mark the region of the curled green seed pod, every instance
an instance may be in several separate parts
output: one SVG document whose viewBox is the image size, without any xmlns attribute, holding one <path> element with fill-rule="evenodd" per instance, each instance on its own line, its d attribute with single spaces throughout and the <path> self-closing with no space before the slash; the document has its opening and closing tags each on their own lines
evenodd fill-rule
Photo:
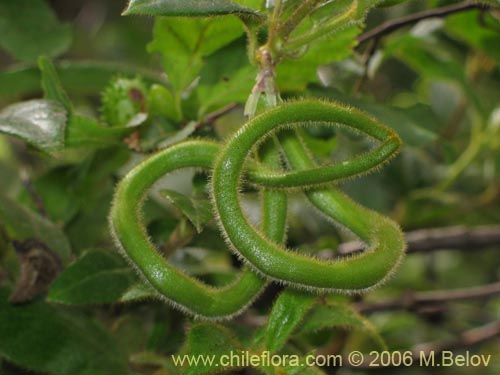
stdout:
<svg viewBox="0 0 500 375">
<path fill-rule="evenodd" d="M 364 173 L 384 163 L 396 153 L 400 146 L 400 140 L 392 131 L 361 112 L 332 103 L 306 100 L 288 103 L 268 111 L 248 122 L 219 150 L 219 144 L 207 141 L 187 141 L 168 148 L 149 158 L 129 172 L 117 187 L 110 216 L 111 230 L 120 249 L 147 283 L 169 302 L 187 312 L 210 319 L 227 318 L 243 310 L 263 288 L 267 277 L 298 287 L 321 292 L 341 291 L 350 292 L 365 290 L 379 284 L 389 276 L 403 257 L 405 245 L 402 234 L 397 225 L 388 219 L 355 203 L 340 191 L 331 187 L 324 187 L 328 182 Z M 149 239 L 141 215 L 141 205 L 149 188 L 166 173 L 186 167 L 214 168 L 211 182 L 215 214 L 225 238 L 237 254 L 242 256 L 251 268 L 244 268 L 234 282 L 222 288 L 208 286 L 171 266 L 157 251 Z M 282 247 L 286 223 L 286 190 L 290 188 L 304 189 L 310 202 L 325 215 L 359 236 L 369 247 L 364 253 L 343 260 L 323 261 L 307 257 Z M 366 135 L 381 144 L 371 151 L 337 166 L 317 167 L 300 137 L 292 128 L 310 123 L 346 127 Z M 268 171 L 280 165 L 280 157 L 273 142 L 267 142 L 262 149 L 262 165 L 252 160 L 249 176 L 252 183 L 262 186 L 262 232 L 255 229 L 244 217 L 239 200 L 239 187 L 246 159 L 251 150 L 268 136 L 284 129 L 278 139 L 291 170 L 282 174 Z"/>
<path fill-rule="evenodd" d="M 342 193 L 334 188 L 308 191 L 308 199 L 326 215 L 356 234 L 370 246 L 363 254 L 336 261 L 323 261 L 298 254 L 275 243 L 253 228 L 243 215 L 239 200 L 239 185 L 245 161 L 252 148 L 266 137 L 277 130 L 306 125 L 310 123 L 349 127 L 391 147 L 373 152 L 355 160 L 344 173 L 351 176 L 363 170 L 358 164 L 375 164 L 365 160 L 375 158 L 378 163 L 391 157 L 399 148 L 400 140 L 394 132 L 361 112 L 340 105 L 318 101 L 305 100 L 288 103 L 257 116 L 240 129 L 226 144 L 220 153 L 215 164 L 212 180 L 214 205 L 218 214 L 220 227 L 233 250 L 258 272 L 287 284 L 318 291 L 338 291 L 351 292 L 364 290 L 377 285 L 386 279 L 402 260 L 405 247 L 403 236 L 397 225 L 388 219 L 355 203 Z M 290 181 L 286 181 L 282 186 L 308 186 L 326 181 L 316 179 L 307 172 L 316 168 L 303 144 L 293 134 L 287 133 L 282 141 L 285 154 L 292 168 L 302 173 L 290 173 Z M 332 179 L 340 177 L 336 170 Z"/>
<path fill-rule="evenodd" d="M 171 304 L 190 314 L 210 319 L 221 319 L 230 317 L 240 312 L 255 299 L 265 285 L 265 279 L 245 267 L 236 280 L 223 288 L 216 288 L 206 285 L 173 267 L 163 258 L 149 239 L 141 215 L 141 206 L 150 187 L 159 179 L 166 174 L 177 169 L 189 167 L 211 168 L 218 150 L 217 144 L 206 141 L 188 141 L 168 148 L 154 155 L 137 166 L 127 174 L 117 187 L 109 219 L 112 233 L 116 243 L 123 254 L 137 270 L 140 276 Z M 286 194 L 274 193 L 273 199 L 264 199 L 264 210 L 266 217 L 286 217 Z M 280 242 L 284 235 L 284 221 L 269 220 L 263 229 L 275 242 Z"/>
</svg>

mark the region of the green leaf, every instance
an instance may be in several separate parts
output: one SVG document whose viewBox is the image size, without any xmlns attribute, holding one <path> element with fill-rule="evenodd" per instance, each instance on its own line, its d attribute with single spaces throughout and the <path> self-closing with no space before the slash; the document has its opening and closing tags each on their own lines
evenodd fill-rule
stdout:
<svg viewBox="0 0 500 375">
<path fill-rule="evenodd" d="M 332 303 L 328 305 L 317 305 L 310 311 L 297 334 L 301 334 L 315 332 L 323 329 L 336 327 L 349 328 L 355 328 L 360 329 L 368 334 L 379 347 L 383 350 L 387 350 L 387 347 L 383 339 L 369 320 L 362 316 L 352 307 L 345 303 Z"/>
<path fill-rule="evenodd" d="M 203 59 L 241 36 L 244 31 L 241 23 L 236 17 L 208 19 L 190 18 L 170 17 L 156 19 L 153 31 L 153 40 L 148 46 L 148 52 L 159 52 L 162 57 L 163 67 L 175 92 L 175 96 L 179 97 L 185 94 L 185 90 L 191 85 L 198 75 L 203 65 Z"/>
<path fill-rule="evenodd" d="M 363 109 L 388 126 L 396 131 L 406 145 L 418 147 L 428 145 L 437 140 L 438 134 L 423 127 L 419 122 L 419 118 L 412 115 L 411 111 L 396 108 L 386 105 L 379 105 L 372 103 L 365 102 L 358 107 Z"/>
<path fill-rule="evenodd" d="M 113 195 L 113 185 L 109 180 L 103 185 L 97 184 L 87 190 L 87 193 L 100 194 L 100 196 L 89 198 L 87 194 L 83 195 L 80 200 L 80 207 L 77 215 L 66 224 L 66 231 L 70 240 L 75 253 L 79 253 L 98 244 L 105 243 L 110 241 L 110 234 L 108 228 L 108 223 L 107 216 L 109 213 L 109 208 Z"/>
<path fill-rule="evenodd" d="M 497 30 L 491 30 L 478 22 L 479 12 L 464 12 L 446 18 L 446 24 L 445 29 L 451 36 L 465 42 L 472 47 L 481 50 L 486 54 L 494 58 L 497 62 L 500 61 L 500 50 L 498 47 L 500 44 L 500 36 Z"/>
<path fill-rule="evenodd" d="M 186 368 L 182 375 L 198 375 L 210 373 L 220 373 L 228 369 L 218 365 L 218 361 L 221 355 L 227 355 L 231 352 L 238 353 L 241 349 L 241 344 L 237 341 L 232 332 L 223 326 L 211 323 L 202 323 L 193 325 L 189 332 L 187 341 L 188 345 L 187 350 L 190 356 L 193 358 L 201 356 L 208 357 L 215 357 L 214 364 L 200 363 Z"/>
<path fill-rule="evenodd" d="M 161 297 L 153 288 L 148 285 L 144 283 L 136 283 L 127 289 L 122 295 L 119 300 L 121 302 L 132 302 L 148 300 L 157 300 Z"/>
<path fill-rule="evenodd" d="M 67 95 L 62 86 L 59 78 L 54 66 L 50 60 L 46 56 L 41 56 L 38 60 L 38 65 L 41 72 L 41 85 L 44 91 L 44 98 L 58 102 L 70 113 L 72 112 L 72 105 Z"/>
<path fill-rule="evenodd" d="M 6 232 L 8 237 L 12 240 L 23 241 L 33 239 L 43 243 L 51 250 L 58 255 L 63 263 L 68 263 L 71 251 L 68 241 L 61 229 L 48 220 L 13 201 L 1 195 L 0 196 L 0 224 Z"/>
<path fill-rule="evenodd" d="M 275 352 L 281 349 L 285 344 L 293 332 L 302 321 L 307 313 L 314 303 L 316 296 L 309 293 L 299 291 L 288 288 L 280 294 L 274 305 L 269 317 L 268 322 L 265 328 L 264 341 L 265 348 L 271 352 Z"/>
<path fill-rule="evenodd" d="M 79 181 L 75 168 L 68 166 L 61 166 L 51 170 L 44 174 L 39 176 L 32 180 L 33 187 L 42 202 L 48 217 L 53 221 L 59 223 L 67 223 L 78 213 L 81 203 L 81 191 L 77 191 Z M 18 198 L 22 204 L 29 205 L 35 208 L 33 201 L 29 193 L 22 191 Z"/>
<path fill-rule="evenodd" d="M 13 104 L 3 109 L 0 113 L 0 132 L 15 136 L 48 153 L 61 149 L 64 145 L 64 135 L 67 118 L 67 114 L 64 108 L 60 103 L 50 100 L 43 100 L 39 99 Z"/>
<path fill-rule="evenodd" d="M 67 127 L 66 142 L 66 147 L 107 147 L 119 144 L 121 143 L 123 139 L 137 129 L 137 125 L 125 127 L 106 127 L 101 125 L 95 120 L 79 116 L 71 116 Z"/>
<path fill-rule="evenodd" d="M 353 53 L 353 49 L 357 42 L 356 39 L 360 32 L 359 26 L 352 25 L 335 33 L 331 36 L 324 38 L 313 43 L 306 51 L 304 55 L 296 59 L 287 59 L 277 66 L 277 82 L 281 91 L 301 91 L 305 89 L 308 83 L 318 82 L 317 72 L 317 68 L 321 65 L 345 59 Z"/>
<path fill-rule="evenodd" d="M 0 289 L 0 352 L 0 356 L 22 367 L 33 370 L 56 375 L 67 375 L 128 374 L 125 356 L 118 350 L 116 345 L 109 333 L 101 324 L 82 315 L 66 313 L 54 307 L 42 302 L 32 303 L 19 306 L 14 306 L 7 303 L 7 291 Z"/>
<path fill-rule="evenodd" d="M 264 8 L 265 3 L 261 0 L 233 0 L 233 2 L 248 8 L 250 8 L 254 10 L 259 11 L 263 10 Z"/>
<path fill-rule="evenodd" d="M 157 84 L 153 84 L 150 89 L 148 95 L 148 106 L 150 113 L 155 114 L 160 114 L 170 120 L 177 122 L 181 120 L 182 118 L 181 114 L 178 112 L 175 103 L 175 99 L 171 91 L 162 85 Z"/>
<path fill-rule="evenodd" d="M 407 1 L 409 0 L 381 0 L 377 5 L 377 7 L 381 7 L 381 8 L 385 7 L 389 7 L 397 5 Z"/>
<path fill-rule="evenodd" d="M 441 80 L 455 82 L 460 86 L 463 92 L 471 101 L 479 112 L 486 118 L 486 114 L 483 108 L 482 101 L 476 93 L 476 91 L 471 85 L 467 78 L 464 70 L 462 64 L 456 61 L 451 50 L 443 48 L 443 44 L 437 44 L 434 40 L 426 35 L 422 35 L 418 35 L 406 34 L 398 38 L 393 38 L 386 46 L 384 52 L 389 56 L 394 56 L 400 59 L 417 72 L 421 74 L 423 79 L 430 80 Z"/>
<path fill-rule="evenodd" d="M 103 89 L 110 80 L 118 74 L 121 76 L 131 77 L 139 75 L 148 83 L 158 83 L 167 84 L 166 80 L 160 75 L 155 72 L 122 63 L 98 61 L 63 61 L 56 62 L 55 66 L 63 86 L 72 94 L 93 95 Z M 39 69 L 32 67 L 16 67 L 0 72 L 0 95 L 4 98 L 12 98 L 37 93 L 40 89 L 40 81 L 41 75 Z"/>
<path fill-rule="evenodd" d="M 198 233 L 202 231 L 204 224 L 208 222 L 212 217 L 212 207 L 208 198 L 200 198 L 190 197 L 173 190 L 164 189 L 159 193 L 164 197 L 177 206 L 195 227 Z"/>
<path fill-rule="evenodd" d="M 70 26 L 59 23 L 54 13 L 44 0 L 1 0 L 0 5 L 0 46 L 17 59 L 30 62 L 35 62 L 39 55 L 57 56 L 65 52 L 69 47 L 72 41 L 72 31 Z"/>
<path fill-rule="evenodd" d="M 207 16 L 233 14 L 251 15 L 254 16 L 259 15 L 253 10 L 226 0 L 131 0 L 127 7 L 122 14 L 127 15 L 139 14 L 141 15 L 164 16 Z"/>
<path fill-rule="evenodd" d="M 185 270 L 188 274 L 204 278 L 209 277 L 213 285 L 218 285 L 217 280 L 222 279 L 222 285 L 229 280 L 234 279 L 234 267 L 230 256 L 225 252 L 199 247 L 184 247 L 183 249 L 171 257 L 171 264 L 177 267 L 177 268 Z"/>
<path fill-rule="evenodd" d="M 454 60 L 448 51 L 442 49 L 438 54 L 435 50 L 438 46 L 430 40 L 427 36 L 417 36 L 410 34 L 405 34 L 398 38 L 394 38 L 388 43 L 384 52 L 389 55 L 394 55 L 402 60 L 417 71 L 424 73 L 431 78 L 446 79 L 460 81 L 465 80 L 465 74 L 461 65 Z"/>
<path fill-rule="evenodd" d="M 200 73 L 200 82 L 197 91 L 200 103 L 199 116 L 201 118 L 208 113 L 231 103 L 245 103 L 250 92 L 255 82 L 256 68 L 249 64 L 246 46 L 241 39 L 224 47 L 205 59 L 205 64 Z"/>
<path fill-rule="evenodd" d="M 159 149 L 165 148 L 171 145 L 186 139 L 194 133 L 197 129 L 197 122 L 191 121 L 179 130 L 173 133 L 169 134 L 166 138 L 156 145 Z"/>
<path fill-rule="evenodd" d="M 108 251 L 98 251 L 94 250 L 83 253 L 83 255 L 62 272 L 51 287 L 47 298 L 49 302 L 54 302 L 66 304 L 79 304 L 112 303 L 118 301 L 122 295 L 136 280 L 134 272 L 118 254 Z"/>
<path fill-rule="evenodd" d="M 212 85 L 208 85 L 200 86 L 198 91 L 201 99 L 200 117 L 212 111 L 214 111 L 232 103 L 237 103 L 244 104 L 254 83 L 254 79 L 256 74 L 255 68 L 251 66 L 243 66 L 242 68 L 230 76 L 221 75 L 218 82 Z"/>
<path fill-rule="evenodd" d="M 317 137 L 313 136 L 310 132 L 301 130 L 300 135 L 303 140 L 308 148 L 312 151 L 314 155 L 322 158 L 330 156 L 337 146 L 338 140 L 333 134 L 321 137 Z"/>
<path fill-rule="evenodd" d="M 424 128 L 421 123 L 422 115 L 421 110 L 416 116 L 410 110 L 397 108 L 386 104 L 382 105 L 372 102 L 366 98 L 355 98 L 341 94 L 336 91 L 314 87 L 310 89 L 310 93 L 314 96 L 323 98 L 327 97 L 345 104 L 354 106 L 366 112 L 394 130 L 402 139 L 405 145 L 418 147 L 422 147 L 430 144 L 438 138 L 438 133 L 431 129 Z M 426 115 L 426 121 L 427 125 L 432 124 L 434 121 Z"/>
<path fill-rule="evenodd" d="M 281 91 L 303 91 L 308 83 L 318 82 L 317 71 L 318 66 L 344 59 L 351 55 L 357 43 L 357 37 L 361 32 L 364 20 L 370 9 L 374 8 L 380 0 L 358 0 L 354 2 L 346 0 L 339 0 L 326 2 L 313 12 L 310 17 L 302 22 L 284 45 L 285 49 L 292 49 L 290 58 L 285 60 L 277 66 L 277 81 Z"/>
</svg>

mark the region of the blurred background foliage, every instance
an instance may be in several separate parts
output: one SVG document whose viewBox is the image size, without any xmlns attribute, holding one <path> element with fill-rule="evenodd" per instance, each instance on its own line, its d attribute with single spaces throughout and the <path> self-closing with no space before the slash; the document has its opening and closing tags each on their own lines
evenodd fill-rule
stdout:
<svg viewBox="0 0 500 375">
<path fill-rule="evenodd" d="M 119 16 L 126 4 L 115 0 L 42 1 L 28 0 L 2 0 L 0 7 L 0 105 L 1 110 L 0 159 L 0 374 L 172 374 L 180 371 L 171 364 L 170 353 L 196 352 L 196 347 L 217 339 L 229 346 L 235 338 L 246 348 L 248 339 L 262 325 L 281 287 L 272 284 L 246 314 L 222 325 L 192 325 L 190 318 L 154 299 L 114 249 L 108 230 L 107 216 L 115 182 L 136 163 L 155 150 L 192 135 L 224 138 L 244 122 L 242 107 L 254 83 L 256 68 L 248 63 L 243 29 L 235 19 L 214 27 L 214 46 L 205 41 L 205 50 L 196 55 L 200 62 L 166 78 L 171 58 L 181 65 L 195 53 L 165 45 L 165 24 L 196 34 L 196 25 L 164 19 Z M 389 33 L 363 40 L 364 33 L 390 20 L 455 3 L 451 1 L 415 0 L 371 10 L 362 29 L 349 29 L 297 60 L 281 65 L 277 78 L 283 97 L 320 97 L 358 106 L 397 131 L 405 143 L 401 154 L 381 171 L 343 184 L 343 189 L 356 200 L 397 220 L 405 231 L 454 226 L 473 227 L 500 223 L 500 11 L 475 9 L 412 23 Z M 499 242 L 486 247 L 457 250 L 443 246 L 439 251 L 410 253 L 394 278 L 382 288 L 358 298 L 331 297 L 344 306 L 358 306 L 364 316 L 328 324 L 331 318 L 326 311 L 311 311 L 317 329 L 296 331 L 281 352 L 347 353 L 351 350 L 373 350 L 380 336 L 390 349 L 411 350 L 423 343 L 461 341 L 461 333 L 494 322 L 499 331 L 500 299 L 487 297 L 468 301 L 437 302 L 370 311 L 370 306 L 381 301 L 410 299 L 418 292 L 477 287 L 497 283 L 500 275 Z M 145 215 L 152 238 L 177 266 L 216 286 L 231 281 L 238 263 L 227 250 L 210 215 L 205 175 L 189 171 L 164 178 L 157 190 L 165 190 L 146 202 Z M 59 147 L 28 134 L 16 134 L 10 125 L 12 103 L 50 96 L 59 80 L 71 99 L 71 135 L 60 132 L 68 147 Z M 297 195 L 292 198 L 288 236 L 289 246 L 304 246 L 320 255 L 334 254 L 340 242 L 352 240 L 349 234 L 331 227 Z M 340 160 L 367 148 L 362 140 L 329 130 L 310 128 L 305 137 L 319 160 Z M 470 347 L 474 352 L 494 355 L 488 368 L 384 369 L 384 373 L 497 374 L 500 370 L 500 341 L 497 337 Z M 257 195 L 250 192 L 245 200 L 249 216 L 258 211 Z M 326 373 L 359 374 L 376 370 L 322 368 Z M 41 54 L 52 59 L 59 78 L 51 74 L 49 61 L 39 60 Z M 236 29 L 231 40 L 221 40 L 224 28 Z M 101 122 L 94 135 L 80 126 Z M 135 89 L 140 94 L 136 99 L 126 96 Z M 115 129 L 108 134 L 100 128 Z M 125 122 L 131 130 L 123 131 Z"/>
</svg>

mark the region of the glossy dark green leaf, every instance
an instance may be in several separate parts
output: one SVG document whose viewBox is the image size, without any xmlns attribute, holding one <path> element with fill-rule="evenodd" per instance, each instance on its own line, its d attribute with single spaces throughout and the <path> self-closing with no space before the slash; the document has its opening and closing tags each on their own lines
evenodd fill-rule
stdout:
<svg viewBox="0 0 500 375">
<path fill-rule="evenodd" d="M 127 364 L 124 355 L 118 350 L 116 345 L 109 333 L 100 323 L 78 314 L 70 314 L 40 301 L 39 302 L 16 306 L 7 303 L 7 291 L 0 289 L 0 346 L 0 356 L 22 367 L 33 370 L 56 375 L 76 375 L 127 374 Z"/>
<path fill-rule="evenodd" d="M 103 251 L 95 250 L 86 252 L 78 259 L 64 270 L 55 281 L 49 291 L 48 297 L 48 301 L 66 304 L 83 304 L 112 303 L 117 301 L 128 288 L 137 280 L 133 270 L 128 266 L 121 256 L 111 251 Z"/>
<path fill-rule="evenodd" d="M 45 100 L 39 99 L 13 104 L 3 109 L 0 113 L 0 132 L 15 136 L 46 152 L 56 151 L 60 149 L 64 146 L 64 136 L 67 118 L 67 114 L 65 109 L 60 103 L 50 100 Z"/>
<path fill-rule="evenodd" d="M 309 293 L 299 291 L 288 288 L 280 294 L 273 307 L 269 316 L 268 322 L 265 328 L 264 343 L 266 350 L 273 352 L 280 350 L 285 344 L 299 324 L 303 321 L 304 317 L 314 303 L 316 296 Z"/>
<path fill-rule="evenodd" d="M 1 0 L 0 6 L 0 46 L 10 53 L 12 56 L 20 60 L 34 62 L 41 55 L 56 56 L 65 52 L 69 47 L 72 41 L 72 31 L 70 26 L 59 23 L 54 13 L 45 1 L 41 0 Z"/>
<path fill-rule="evenodd" d="M 51 250 L 59 256 L 63 263 L 68 262 L 71 250 L 67 239 L 62 230 L 53 223 L 32 211 L 31 211 L 0 194 L 0 219 L 1 225 L 11 240 L 15 240 L 20 242 L 28 240 L 36 240 L 44 244 Z"/>
<path fill-rule="evenodd" d="M 386 350 L 387 347 L 383 339 L 368 319 L 362 316 L 353 308 L 346 303 L 334 303 L 327 305 L 317 305 L 308 313 L 303 325 L 299 329 L 298 334 L 305 333 L 315 332 L 323 329 L 339 327 L 342 328 L 350 328 L 359 329 L 367 333 L 382 350 Z"/>
<path fill-rule="evenodd" d="M 188 334 L 187 349 L 190 356 L 195 357 L 203 356 L 210 359 L 212 356 L 216 359 L 213 364 L 205 363 L 198 363 L 197 365 L 187 366 L 183 374 L 186 375 L 198 375 L 210 373 L 216 373 L 227 372 L 227 368 L 218 365 L 218 360 L 221 355 L 228 355 L 232 350 L 235 354 L 241 350 L 241 345 L 234 336 L 231 331 L 223 326 L 211 323 L 200 323 L 192 326 Z"/>
<path fill-rule="evenodd" d="M 44 98 L 58 102 L 71 114 L 72 109 L 72 105 L 67 95 L 62 86 L 59 78 L 55 68 L 51 61 L 45 56 L 41 56 L 38 60 L 38 66 L 41 72 L 41 85 L 44 91 Z"/>
<path fill-rule="evenodd" d="M 225 0 L 131 0 L 122 15 L 129 15 L 136 14 L 156 16 L 207 16 L 233 14 L 254 15 L 258 15 L 255 11 L 249 8 L 244 7 L 233 2 Z"/>
<path fill-rule="evenodd" d="M 107 147 L 119 144 L 127 136 L 137 129 L 137 126 L 121 127 L 108 127 L 101 125 L 95 120 L 79 116 L 71 116 L 67 127 L 66 142 L 66 147 Z"/>
<path fill-rule="evenodd" d="M 194 225 L 198 232 L 200 233 L 205 223 L 207 223 L 212 217 L 212 207 L 208 198 L 201 198 L 189 197 L 176 191 L 164 189 L 166 190 L 161 190 L 161 195 L 167 199 L 179 208 L 182 212 L 190 221 Z"/>
</svg>

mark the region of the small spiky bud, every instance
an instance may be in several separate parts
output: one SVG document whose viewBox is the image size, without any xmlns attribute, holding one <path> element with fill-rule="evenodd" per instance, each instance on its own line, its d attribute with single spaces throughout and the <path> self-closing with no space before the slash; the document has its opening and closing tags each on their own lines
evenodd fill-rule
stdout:
<svg viewBox="0 0 500 375">
<path fill-rule="evenodd" d="M 132 78 L 117 77 L 111 80 L 102 95 L 102 101 L 101 112 L 103 121 L 110 126 L 124 126 L 140 112 L 146 112 L 146 100 L 147 88 L 145 83 L 140 77 Z"/>
</svg>

